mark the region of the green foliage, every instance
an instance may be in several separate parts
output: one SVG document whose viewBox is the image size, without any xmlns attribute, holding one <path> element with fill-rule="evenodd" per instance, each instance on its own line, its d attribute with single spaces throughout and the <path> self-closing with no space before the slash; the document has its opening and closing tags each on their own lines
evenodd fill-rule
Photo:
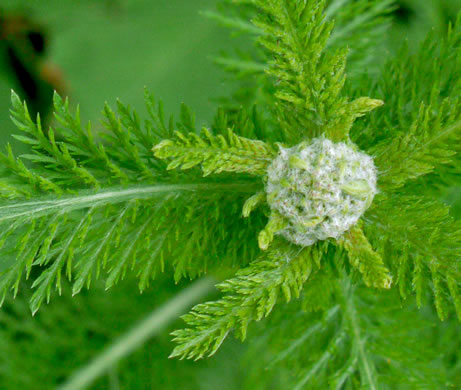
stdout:
<svg viewBox="0 0 461 390">
<path fill-rule="evenodd" d="M 180 345 L 176 347 L 171 356 L 192 359 L 197 359 L 215 354 L 232 329 L 242 341 L 246 339 L 248 324 L 253 321 L 259 321 L 270 314 L 277 301 L 283 299 L 287 302 L 294 298 L 298 298 L 303 285 L 310 275 L 315 262 L 319 263 L 325 249 L 321 246 L 302 248 L 283 242 L 279 242 L 247 267 L 237 272 L 236 277 L 217 285 L 218 289 L 226 295 L 218 301 L 200 304 L 194 307 L 191 312 L 183 317 L 190 328 L 173 332 L 175 339 Z"/>
<path fill-rule="evenodd" d="M 258 238 L 259 247 L 263 250 L 267 250 L 269 246 L 274 239 L 274 235 L 285 227 L 287 223 L 285 219 L 277 212 L 272 212 L 270 216 L 267 224 L 263 230 L 259 233 Z"/>
<path fill-rule="evenodd" d="M 446 127 L 440 117 L 430 120 L 430 116 L 433 111 L 433 107 L 422 107 L 421 116 L 412 125 L 408 132 L 394 140 L 391 145 L 384 148 L 382 144 L 376 153 L 380 156 L 375 160 L 383 172 L 382 184 L 383 188 L 396 189 L 403 186 L 406 182 L 436 171 L 443 170 L 444 166 L 452 164 L 457 157 L 460 142 L 461 121 Z M 453 170 L 457 171 L 458 163 L 452 165 Z M 437 112 L 443 115 L 443 109 Z M 455 113 L 455 117 L 459 117 L 460 113 Z M 384 150 L 379 150 L 382 146 Z M 403 160 L 405 164 L 401 165 Z M 416 137 L 415 133 L 419 133 Z"/>
<path fill-rule="evenodd" d="M 363 69 L 370 73 L 378 73 L 378 64 L 380 59 L 374 53 L 386 50 L 384 39 L 391 25 L 390 14 L 395 7 L 394 1 L 355 1 L 329 0 L 325 12 L 325 17 L 334 21 L 334 25 L 331 36 L 327 44 L 327 48 L 332 49 L 348 46 L 348 55 L 346 67 L 348 78 L 356 78 L 363 74 Z"/>
<path fill-rule="evenodd" d="M 351 265 L 359 271 L 362 275 L 364 282 L 368 287 L 391 288 L 392 278 L 383 262 L 383 260 L 379 254 L 375 252 L 365 236 L 363 231 L 359 226 L 355 226 L 348 231 L 343 237 L 340 243 L 343 245 L 348 255 Z"/>
<path fill-rule="evenodd" d="M 80 294 L 72 297 L 69 284 L 63 281 L 63 296 L 54 298 L 52 305 L 43 306 L 35 316 L 31 317 L 28 305 L 30 294 L 26 284 L 16 299 L 7 298 L 0 314 L 0 332 L 2 340 L 0 344 L 0 387 L 7 389 L 53 390 L 64 383 L 69 376 L 70 371 L 79 369 L 116 340 L 123 339 L 136 323 L 143 320 L 158 306 L 169 303 L 184 288 L 184 284 L 176 285 L 168 278 L 159 277 L 154 287 L 142 294 L 138 292 L 135 278 L 128 278 L 125 282 L 106 292 L 104 283 L 96 282 L 90 292 L 84 291 Z M 159 388 L 210 389 L 215 388 L 234 389 L 238 382 L 239 370 L 232 357 L 240 353 L 239 345 L 230 345 L 224 349 L 230 353 L 211 362 L 195 363 L 187 363 L 167 359 L 171 344 L 168 332 L 161 332 L 115 366 L 87 388 L 102 390 L 112 389 L 117 382 L 122 387 L 135 389 L 148 387 Z M 205 388 L 202 382 L 208 366 L 217 374 L 216 378 L 209 376 Z M 152 363 L 159 372 L 152 371 Z M 221 384 L 222 378 L 226 378 L 226 384 Z"/>
<path fill-rule="evenodd" d="M 459 305 L 461 269 L 459 261 L 461 254 L 461 224 L 459 220 L 454 220 L 449 214 L 449 208 L 439 202 L 409 195 L 395 195 L 391 197 L 382 197 L 376 201 L 379 206 L 373 209 L 366 220 L 365 229 L 380 252 L 392 269 L 397 278 L 395 282 L 399 287 L 401 296 L 405 299 L 411 291 L 415 292 L 418 306 L 422 306 L 427 291 L 432 291 L 439 316 L 442 320 L 448 317 L 448 304 L 451 300 L 459 314 Z"/>
<path fill-rule="evenodd" d="M 452 303 L 459 312 L 458 269 L 460 225 L 451 222 L 446 208 L 439 209 L 426 206 L 426 212 L 413 213 L 411 207 L 405 209 L 404 218 L 401 213 L 405 198 L 394 191 L 404 186 L 407 181 L 433 172 L 436 165 L 452 163 L 457 156 L 459 127 L 456 123 L 458 115 L 447 98 L 437 108 L 433 105 L 422 109 L 404 135 L 406 141 L 402 142 L 399 136 L 382 140 L 376 139 L 369 148 L 376 157 L 376 162 L 380 175 L 378 184 L 382 194 L 364 220 L 366 230 L 374 240 L 374 246 L 370 244 L 363 230 L 357 225 L 335 243 L 346 250 L 352 266 L 358 270 L 367 286 L 390 288 L 393 278 L 387 264 L 396 272 L 400 291 L 405 297 L 408 291 L 407 276 L 411 275 L 411 286 L 416 294 L 418 306 L 422 305 L 423 293 L 429 289 L 433 290 L 434 302 L 439 318 L 446 319 L 451 310 Z M 359 98 L 351 102 L 340 94 L 344 81 L 345 53 L 325 52 L 333 23 L 325 22 L 322 12 L 324 3 L 275 1 L 268 2 L 251 2 L 260 11 L 254 22 L 261 31 L 260 41 L 271 54 L 273 59 L 267 72 L 269 78 L 277 79 L 275 97 L 275 116 L 282 130 L 287 129 L 284 139 L 292 144 L 304 137 L 315 137 L 322 135 L 337 141 L 347 137 L 355 119 L 383 103 L 378 100 Z M 200 358 L 207 354 L 214 354 L 230 330 L 241 325 L 235 325 L 235 307 L 248 307 L 246 303 L 228 292 L 251 297 L 250 293 L 241 294 L 239 284 L 227 286 L 223 300 L 200 305 L 185 319 L 190 328 L 174 333 L 179 344 L 172 356 Z M 266 228 L 259 233 L 259 245 L 262 250 L 267 249 L 275 234 L 285 226 L 284 218 L 272 212 Z M 373 373 L 363 361 L 362 383 L 372 388 L 377 386 L 370 379 Z M 248 200 L 244 208 L 244 215 L 248 215 L 252 208 L 265 200 L 258 194 Z M 247 314 L 240 335 L 242 339 L 246 333 L 246 320 L 261 319 L 256 315 Z M 364 121 L 352 135 L 357 138 L 359 130 L 366 141 Z M 393 213 L 389 210 L 398 210 L 400 222 L 389 220 Z M 450 29 L 447 41 L 459 48 Z M 400 263 L 406 268 L 395 269 L 395 259 L 406 259 Z M 432 88 L 432 102 L 437 102 L 438 91 Z M 416 206 L 424 200 L 414 196 L 412 200 Z M 421 227 L 418 231 L 408 227 L 406 223 Z M 382 226 L 389 227 L 389 232 L 382 234 Z M 418 235 L 413 238 L 407 236 L 413 231 Z M 422 215 L 428 212 L 432 213 L 429 219 Z M 451 124 L 448 130 L 443 128 L 446 123 Z M 225 326 L 217 325 L 224 318 Z M 323 357 L 327 362 L 329 352 Z M 336 341 L 330 347 L 337 348 Z M 389 199 L 390 204 L 382 200 Z"/>
<path fill-rule="evenodd" d="M 373 50 L 385 50 L 385 36 L 390 24 L 389 14 L 394 7 L 392 1 L 354 1 L 333 0 L 327 1 L 324 16 L 326 21 L 334 21 L 330 38 L 326 43 L 326 50 L 333 52 L 347 48 L 347 54 L 348 60 L 346 65 L 348 78 L 355 78 L 361 76 L 365 67 L 368 72 L 377 72 L 379 61 L 373 54 Z M 264 73 L 269 69 L 267 63 L 273 62 L 274 54 L 271 49 L 262 51 L 259 44 L 250 50 L 239 49 L 235 54 L 225 52 L 214 61 L 242 81 L 241 86 L 234 95 L 231 102 L 224 98 L 225 101 L 233 106 L 241 104 L 245 105 L 256 103 L 263 105 L 271 104 L 275 90 L 273 80 L 269 80 Z M 257 7 L 258 2 L 250 1 L 234 1 L 229 0 L 221 2 L 219 12 L 207 12 L 206 15 L 217 21 L 225 27 L 233 29 L 236 35 L 246 34 L 251 41 L 259 41 L 265 30 L 249 22 L 250 19 L 260 18 L 261 10 Z M 308 7 L 316 6 L 313 1 Z"/>
<path fill-rule="evenodd" d="M 370 295 L 367 289 L 353 287 L 348 280 L 334 280 L 329 278 L 333 299 L 321 312 L 303 311 L 304 296 L 302 301 L 294 301 L 282 309 L 275 310 L 272 316 L 254 331 L 256 341 L 251 345 L 244 363 L 253 365 L 248 375 L 245 388 L 265 388 L 316 389 L 320 388 L 347 389 L 363 388 L 374 389 L 388 388 L 393 389 L 441 389 L 455 387 L 460 377 L 459 369 L 447 363 L 459 343 L 457 332 L 458 322 L 453 322 L 444 327 L 439 327 L 436 315 L 432 310 L 422 313 L 408 301 L 403 307 L 394 291 Z M 309 297 L 321 296 L 324 290 L 321 285 L 314 286 L 309 283 L 305 290 Z M 440 350 L 446 351 L 446 356 L 439 354 Z"/>
<path fill-rule="evenodd" d="M 31 310 L 36 313 L 44 299 L 49 300 L 54 285 L 60 290 L 63 275 L 73 280 L 73 294 L 77 293 L 103 272 L 107 272 L 106 287 L 110 287 L 124 277 L 128 270 L 134 269 L 140 280 L 140 289 L 144 290 L 157 273 L 165 269 L 165 258 L 172 256 L 176 281 L 186 275 L 195 277 L 209 268 L 224 244 L 210 240 L 211 234 L 224 234 L 231 240 L 232 233 L 223 226 L 208 226 L 210 221 L 199 218 L 194 222 L 201 207 L 216 205 L 214 219 L 224 218 L 229 227 L 241 212 L 233 205 L 224 212 L 222 200 L 226 198 L 233 201 L 237 192 L 244 194 L 258 188 L 257 183 L 191 182 L 181 184 L 169 182 L 163 165 L 153 159 L 151 148 L 158 138 L 172 133 L 165 123 L 161 104 L 156 106 L 151 96 L 145 95 L 151 119 L 142 127 L 139 117 L 127 107 L 119 103 L 119 117 L 106 105 L 104 112 L 108 132 L 103 135 L 104 142 L 95 140 L 89 124 L 85 128 L 81 125 L 78 110 L 75 115 L 71 114 L 67 103 L 55 95 L 56 118 L 59 124 L 56 129 L 42 130 L 39 116 L 36 123 L 31 119 L 25 106 L 14 93 L 12 116 L 18 128 L 26 134 L 16 138 L 31 145 L 32 153 L 16 158 L 9 147 L 7 155 L 2 155 L 4 174 L 2 181 L 3 196 L 15 201 L 0 207 L 0 221 L 4 227 L 0 237 L 5 251 L 13 260 L 11 265 L 4 267 L 0 283 L 2 300 L 11 288 L 17 293 L 22 276 L 28 277 L 34 269 L 40 270 L 32 286 L 36 289 L 31 299 Z M 240 252 L 251 258 L 254 247 L 241 237 L 244 230 L 235 233 L 234 255 Z M 180 217 L 189 223 L 182 229 L 173 222 Z M 183 115 L 181 126 L 190 126 L 190 117 Z M 200 257 L 200 262 L 191 263 L 191 252 Z M 180 197 L 185 201 L 181 207 L 177 202 Z M 226 193 L 230 191 L 235 195 L 230 199 Z M 250 220 L 247 224 L 250 230 L 254 229 Z M 56 141 L 55 131 L 62 140 Z M 235 257 L 227 263 L 233 264 Z"/>
<path fill-rule="evenodd" d="M 252 140 L 238 136 L 228 129 L 227 140 L 223 135 L 214 136 L 204 127 L 202 138 L 193 132 L 186 135 L 176 132 L 176 140 L 165 140 L 158 144 L 153 149 L 154 155 L 160 159 L 174 158 L 167 166 L 167 170 L 178 168 L 185 170 L 200 165 L 204 175 L 207 176 L 213 173 L 228 172 L 247 173 L 255 175 L 264 175 L 267 167 L 272 159 L 275 155 L 275 150 L 260 140 Z"/>
<path fill-rule="evenodd" d="M 251 347 L 257 355 L 246 385 L 251 388 L 340 389 L 441 388 L 459 383 L 459 345 L 454 314 L 461 318 L 461 226 L 447 206 L 429 196 L 460 182 L 460 20 L 449 28 L 443 40 L 431 35 L 414 54 L 405 46 L 395 58 L 383 60 L 381 51 L 392 1 L 243 0 L 235 2 L 240 11 L 226 3 L 221 12 L 210 15 L 225 25 L 253 35 L 260 48 L 256 54 L 220 61 L 241 78 L 244 89 L 217 111 L 214 123 L 198 132 L 193 111 L 182 105 L 179 122 L 165 118 L 163 106 L 146 93 L 147 118 L 143 121 L 135 111 L 119 102 L 115 112 L 106 104 L 103 113 L 104 131 L 95 133 L 90 124 L 82 124 L 78 107 L 73 113 L 67 101 L 54 96 L 55 126 L 46 130 L 13 92 L 11 117 L 21 133 L 15 138 L 29 147 L 28 152 L 16 158 L 11 146 L 0 157 L 0 238 L 1 249 L 0 292 L 3 300 L 10 302 L 9 291 L 15 296 L 29 277 L 33 291 L 29 304 L 34 314 L 56 289 L 75 296 L 86 286 L 110 288 L 130 274 L 138 279 L 139 290 L 148 292 L 152 281 L 165 271 L 176 282 L 211 272 L 222 280 L 216 285 L 223 297 L 197 305 L 184 318 L 187 328 L 173 332 L 177 345 L 171 356 L 196 360 L 216 353 L 230 333 L 242 340 L 264 328 Z M 267 168 L 277 154 L 276 144 L 287 148 L 316 137 L 326 137 L 336 141 L 352 141 L 373 157 L 377 168 L 379 192 L 359 223 L 337 240 L 331 239 L 306 247 L 295 246 L 277 235 L 287 221 L 268 207 L 265 189 Z M 251 383 L 257 374 L 259 384 Z"/>
<path fill-rule="evenodd" d="M 296 142 L 305 137 L 314 137 L 324 134 L 336 142 L 346 138 L 355 119 L 380 105 L 382 102 L 366 98 L 351 102 L 340 94 L 345 81 L 346 50 L 338 50 L 333 54 L 325 50 L 334 23 L 325 21 L 323 13 L 325 1 L 292 2 L 274 0 L 276 1 L 254 1 L 260 11 L 254 23 L 265 32 L 260 39 L 261 44 L 270 52 L 273 58 L 267 73 L 278 81 L 275 95 L 280 105 L 278 117 L 281 128 L 286 132 L 291 143 Z"/>
<path fill-rule="evenodd" d="M 460 173 L 460 124 L 461 118 L 460 81 L 461 57 L 459 53 L 461 38 L 461 18 L 450 28 L 443 39 L 439 39 L 434 32 L 425 40 L 415 54 L 411 54 L 408 47 L 404 46 L 395 58 L 387 61 L 379 78 L 370 89 L 365 89 L 361 91 L 385 98 L 386 103 L 380 115 L 372 115 L 366 126 L 357 127 L 351 136 L 360 146 L 377 156 L 376 163 L 382 174 L 382 188 L 392 190 L 403 186 L 407 181 L 419 178 L 419 183 L 431 186 L 455 183 Z"/>
</svg>

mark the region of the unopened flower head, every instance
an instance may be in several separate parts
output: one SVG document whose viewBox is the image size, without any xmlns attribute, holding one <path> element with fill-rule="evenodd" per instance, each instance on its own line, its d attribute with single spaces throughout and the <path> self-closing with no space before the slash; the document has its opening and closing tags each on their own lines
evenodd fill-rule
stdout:
<svg viewBox="0 0 461 390">
<path fill-rule="evenodd" d="M 357 150 L 354 144 L 336 143 L 324 138 L 317 138 L 308 142 L 302 143 L 291 148 L 280 148 L 280 153 L 268 168 L 266 189 L 269 206 L 274 211 L 282 215 L 288 222 L 285 228 L 278 232 L 290 241 L 298 245 L 307 246 L 311 245 L 318 240 L 324 240 L 328 238 L 338 238 L 346 231 L 355 224 L 370 205 L 376 192 L 376 170 L 371 157 Z"/>
</svg>

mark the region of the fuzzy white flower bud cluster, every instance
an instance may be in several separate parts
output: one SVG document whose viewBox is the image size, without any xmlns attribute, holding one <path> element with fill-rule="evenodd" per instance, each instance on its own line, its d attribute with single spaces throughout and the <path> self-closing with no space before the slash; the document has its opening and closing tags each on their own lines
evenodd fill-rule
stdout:
<svg viewBox="0 0 461 390">
<path fill-rule="evenodd" d="M 336 143 L 324 138 L 318 138 L 302 143 L 291 148 L 280 148 L 280 153 L 268 168 L 266 189 L 268 202 L 271 209 L 281 215 L 288 223 L 278 233 L 297 245 L 308 246 L 319 240 L 330 238 L 338 238 L 356 223 L 371 203 L 376 192 L 376 171 L 372 158 L 361 152 L 352 144 Z"/>
</svg>

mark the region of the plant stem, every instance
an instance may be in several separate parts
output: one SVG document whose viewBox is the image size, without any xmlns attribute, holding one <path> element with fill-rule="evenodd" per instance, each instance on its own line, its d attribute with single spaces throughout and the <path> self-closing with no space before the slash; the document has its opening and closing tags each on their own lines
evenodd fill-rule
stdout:
<svg viewBox="0 0 461 390">
<path fill-rule="evenodd" d="M 102 353 L 87 364 L 75 372 L 65 383 L 58 387 L 58 390 L 77 390 L 85 388 L 91 384 L 95 379 L 104 374 L 121 359 L 129 354 L 153 336 L 157 334 L 161 331 L 170 323 L 175 320 L 201 298 L 212 290 L 214 284 L 214 280 L 210 278 L 204 278 L 195 282 L 163 305 L 155 310 L 145 319 L 135 326 L 120 338 L 107 347 Z"/>
<path fill-rule="evenodd" d="M 0 202 L 0 223 L 6 222 L 20 218 L 35 218 L 59 212 L 63 213 L 95 206 L 125 202 L 131 200 L 152 198 L 161 194 L 168 193 L 197 192 L 221 192 L 250 193 L 257 192 L 261 188 L 258 184 L 245 182 L 231 183 L 210 183 L 202 182 L 200 183 L 189 183 L 177 184 L 159 183 L 155 185 L 145 186 L 133 186 L 129 188 L 114 187 L 101 190 L 87 190 L 75 195 L 66 195 L 61 197 L 51 196 L 45 197 L 38 200 L 24 200 L 16 202 Z"/>
</svg>

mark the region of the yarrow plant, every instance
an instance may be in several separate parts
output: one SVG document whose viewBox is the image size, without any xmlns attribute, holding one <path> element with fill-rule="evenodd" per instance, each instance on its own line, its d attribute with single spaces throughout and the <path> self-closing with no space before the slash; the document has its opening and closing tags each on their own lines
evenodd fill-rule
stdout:
<svg viewBox="0 0 461 390">
<path fill-rule="evenodd" d="M 183 105 L 179 121 L 166 120 L 162 104 L 146 93 L 148 117 L 143 123 L 136 112 L 118 101 L 116 113 L 107 105 L 104 110 L 105 133 L 95 134 L 57 94 L 54 100 L 56 127 L 46 130 L 13 92 L 11 117 L 21 132 L 16 138 L 30 146 L 30 152 L 17 158 L 10 147 L 1 156 L 0 215 L 3 262 L 0 278 L 0 291 L 4 299 L 11 289 L 16 295 L 25 278 L 33 278 L 32 312 L 36 311 L 67 278 L 75 295 L 102 277 L 108 289 L 132 272 L 138 279 L 141 292 L 147 290 L 159 273 L 171 272 L 175 281 L 211 274 L 223 280 L 216 285 L 223 297 L 197 305 L 183 318 L 188 326 L 173 333 L 177 345 L 170 357 L 198 359 L 215 354 L 231 333 L 244 341 L 252 323 L 266 319 L 249 351 L 262 358 L 252 360 L 256 370 L 271 368 L 278 374 L 264 376 L 275 388 L 413 388 L 455 383 L 459 375 L 459 354 L 431 354 L 439 348 L 417 348 L 434 340 L 418 327 L 423 315 L 412 307 L 413 297 L 431 322 L 435 315 L 448 322 L 446 334 L 453 334 L 461 314 L 460 276 L 461 224 L 450 215 L 449 207 L 437 200 L 446 188 L 458 184 L 460 172 L 461 84 L 461 21 L 450 27 L 443 41 L 429 37 L 417 54 L 404 49 L 384 65 L 378 52 L 393 1 L 250 0 L 224 4 L 221 12 L 210 16 L 253 36 L 258 48 L 253 54 L 218 59 L 243 85 L 218 111 L 212 124 L 198 131 L 192 111 Z M 401 332 L 402 323 L 412 328 L 415 338 Z M 443 374 L 432 376 L 433 366 Z"/>
</svg>

